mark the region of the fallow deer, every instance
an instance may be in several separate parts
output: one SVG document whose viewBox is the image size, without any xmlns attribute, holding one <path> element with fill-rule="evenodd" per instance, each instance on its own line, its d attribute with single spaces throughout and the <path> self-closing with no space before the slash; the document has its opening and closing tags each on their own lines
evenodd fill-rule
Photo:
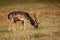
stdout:
<svg viewBox="0 0 60 40">
<path fill-rule="evenodd" d="M 9 31 L 11 28 L 10 27 L 11 27 L 13 22 L 16 23 L 17 21 L 21 21 L 22 23 L 22 27 L 23 25 L 25 30 L 25 24 L 27 23 L 25 23 L 27 20 L 30 21 L 30 24 L 37 29 L 38 27 L 38 23 L 34 20 L 33 19 L 27 12 L 17 11 L 13 11 L 15 12 L 11 12 L 8 14 L 8 18 L 10 22 L 9 23 L 10 26 L 9 26 Z"/>
</svg>

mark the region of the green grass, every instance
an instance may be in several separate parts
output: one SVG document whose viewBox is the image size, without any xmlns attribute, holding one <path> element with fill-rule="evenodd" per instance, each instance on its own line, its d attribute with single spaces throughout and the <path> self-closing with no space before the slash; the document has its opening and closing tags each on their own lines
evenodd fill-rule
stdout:
<svg viewBox="0 0 60 40">
<path fill-rule="evenodd" d="M 11 32 L 7 30 L 7 29 L 5 30 L 0 30 L 0 32 L 4 32 L 2 33 L 6 32 L 9 33 L 7 32 Z"/>
<path fill-rule="evenodd" d="M 45 37 L 48 36 L 43 33 L 35 33 L 30 37 L 37 38 L 41 37 Z"/>
</svg>

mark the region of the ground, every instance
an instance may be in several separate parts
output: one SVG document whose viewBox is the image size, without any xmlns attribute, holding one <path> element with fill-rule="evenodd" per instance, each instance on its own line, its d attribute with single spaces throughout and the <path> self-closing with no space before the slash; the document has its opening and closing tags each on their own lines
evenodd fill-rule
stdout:
<svg viewBox="0 0 60 40">
<path fill-rule="evenodd" d="M 54 4 L 40 3 L 33 3 L 27 4 L 28 3 L 24 4 L 19 4 L 15 5 L 17 4 L 13 5 L 5 6 L 0 7 L 0 40 L 60 40 L 60 10 L 59 5 L 60 5 L 59 3 L 58 7 Z M 20 30 L 21 22 L 14 23 L 14 25 L 16 29 L 16 31 L 12 30 L 10 31 L 8 31 L 9 26 L 9 22 L 8 17 L 7 17 L 9 12 L 14 11 L 19 11 L 17 10 L 22 11 L 24 11 L 28 12 L 33 19 L 34 19 L 34 15 L 32 14 L 36 14 L 37 17 L 38 15 L 37 20 L 38 24 L 39 23 L 38 27 L 39 25 L 38 29 L 34 29 L 36 28 L 32 27 L 32 24 L 31 26 L 29 22 L 25 24 L 28 24 L 26 25 L 26 29 L 24 30 Z M 11 28 L 13 29 L 13 27 Z"/>
</svg>

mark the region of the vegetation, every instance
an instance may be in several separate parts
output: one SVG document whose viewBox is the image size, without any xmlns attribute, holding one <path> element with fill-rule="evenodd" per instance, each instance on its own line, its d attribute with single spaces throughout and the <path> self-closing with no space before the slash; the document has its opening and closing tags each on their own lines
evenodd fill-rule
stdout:
<svg viewBox="0 0 60 40">
<path fill-rule="evenodd" d="M 1 0 L 0 3 L 0 40 L 60 40 L 60 4 L 56 2 L 49 2 L 51 1 L 47 2 L 41 2 L 39 1 L 41 0 L 37 0 L 40 2 L 35 1 L 32 1 L 32 2 L 29 0 L 28 4 L 26 0 L 26 2 L 23 0 Z M 22 30 L 20 29 L 21 23 L 21 22 L 14 23 L 14 27 L 16 28 L 16 31 L 13 30 L 13 26 L 11 30 L 12 31 L 8 31 L 9 26 L 9 22 L 7 16 L 9 12 L 11 12 L 12 11 L 24 11 L 28 12 L 33 19 L 34 19 L 34 15 L 33 15 L 35 12 L 37 19 L 38 24 L 39 23 L 38 27 L 39 25 L 38 29 L 35 29 L 35 28 L 31 26 L 29 22 L 25 24 L 28 24 L 26 26 L 26 30 Z M 38 17 L 37 18 L 37 16 L 38 16 Z"/>
</svg>

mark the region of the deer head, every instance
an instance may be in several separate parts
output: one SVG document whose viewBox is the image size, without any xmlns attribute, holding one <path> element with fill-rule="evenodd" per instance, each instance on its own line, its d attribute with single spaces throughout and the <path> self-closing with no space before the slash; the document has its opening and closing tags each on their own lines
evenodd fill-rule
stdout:
<svg viewBox="0 0 60 40">
<path fill-rule="evenodd" d="M 35 20 L 35 25 L 34 23 L 35 28 L 38 28 L 37 18 L 38 16 L 34 13 L 33 15 Z"/>
</svg>

